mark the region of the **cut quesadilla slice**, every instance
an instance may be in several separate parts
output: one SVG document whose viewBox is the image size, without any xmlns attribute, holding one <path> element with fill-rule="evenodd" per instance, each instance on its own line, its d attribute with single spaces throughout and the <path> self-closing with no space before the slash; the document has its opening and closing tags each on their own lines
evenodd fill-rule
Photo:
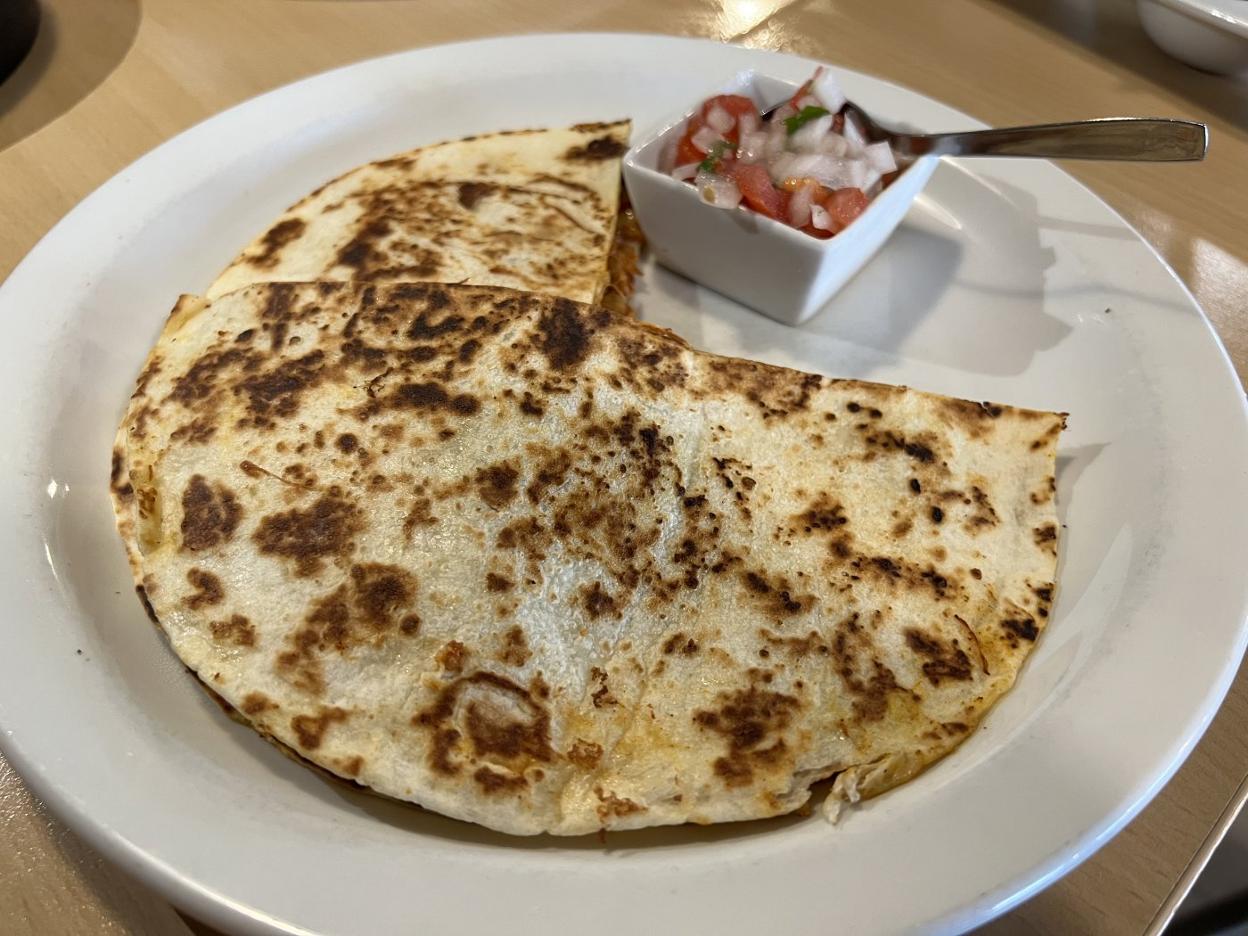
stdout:
<svg viewBox="0 0 1248 936">
<path fill-rule="evenodd" d="M 206 291 L 211 298 L 257 282 L 330 280 L 380 282 L 425 281 L 502 286 L 626 309 L 640 246 L 640 231 L 626 206 L 621 207 L 620 160 L 628 145 L 630 121 L 579 125 L 566 129 L 503 132 L 423 147 L 350 170 L 295 204 L 240 254 Z"/>
<path fill-rule="evenodd" d="M 1054 595 L 1057 548 L 1054 461 L 1063 415 L 959 400 L 899 387 L 828 378 L 696 351 L 672 334 L 600 308 L 496 287 L 285 283 L 252 286 L 212 300 L 184 299 L 152 352 L 119 431 L 112 476 L 117 518 L 143 601 L 181 659 L 257 729 L 322 768 L 384 794 L 509 833 L 569 833 L 780 816 L 806 804 L 812 783 L 835 775 L 834 801 L 875 795 L 913 776 L 964 741 L 1013 680 L 1044 627 Z"/>
</svg>

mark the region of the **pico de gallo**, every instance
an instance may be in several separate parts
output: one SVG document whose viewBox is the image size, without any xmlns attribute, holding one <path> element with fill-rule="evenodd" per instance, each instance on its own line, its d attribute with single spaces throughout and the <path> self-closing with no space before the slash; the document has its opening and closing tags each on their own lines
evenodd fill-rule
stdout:
<svg viewBox="0 0 1248 936">
<path fill-rule="evenodd" d="M 753 100 L 743 95 L 724 94 L 709 98 L 690 119 L 675 148 L 672 177 L 695 185 L 704 203 L 730 210 L 743 203 L 753 210 L 819 238 L 829 238 L 847 227 L 898 174 L 897 161 L 887 142 L 870 143 L 854 116 L 842 112 L 846 99 L 832 75 L 821 67 L 788 101 L 763 118 Z"/>
</svg>

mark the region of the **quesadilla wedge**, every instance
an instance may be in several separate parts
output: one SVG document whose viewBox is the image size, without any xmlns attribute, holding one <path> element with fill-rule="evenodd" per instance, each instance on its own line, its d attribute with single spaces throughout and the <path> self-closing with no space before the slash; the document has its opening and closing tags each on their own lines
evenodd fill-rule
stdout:
<svg viewBox="0 0 1248 936">
<path fill-rule="evenodd" d="M 181 659 L 258 730 L 321 768 L 379 792 L 505 832 L 572 834 L 684 822 L 707 823 L 783 815 L 807 803 L 812 783 L 835 775 L 834 802 L 875 795 L 913 776 L 964 741 L 1014 678 L 1044 628 L 1054 594 L 1057 545 L 1053 459 L 1064 416 L 809 374 L 695 351 L 674 335 L 601 308 L 496 287 L 283 283 L 251 286 L 213 300 L 183 299 L 152 353 L 119 430 L 111 477 L 118 521 L 143 601 Z"/>
<path fill-rule="evenodd" d="M 360 166 L 331 181 L 291 207 L 237 257 L 206 291 L 210 298 L 256 282 L 331 280 L 378 282 L 427 281 L 504 286 L 626 309 L 639 252 L 640 232 L 628 211 L 621 212 L 620 158 L 628 147 L 630 121 L 579 125 L 566 129 L 503 132 L 433 145 Z"/>
</svg>

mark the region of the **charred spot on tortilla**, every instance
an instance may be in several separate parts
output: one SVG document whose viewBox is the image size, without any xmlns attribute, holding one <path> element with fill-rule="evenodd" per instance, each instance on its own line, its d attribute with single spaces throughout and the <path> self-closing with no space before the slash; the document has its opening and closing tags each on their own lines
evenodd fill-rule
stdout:
<svg viewBox="0 0 1248 936">
<path fill-rule="evenodd" d="M 324 558 L 331 556 L 345 556 L 353 547 L 353 536 L 362 526 L 358 510 L 339 496 L 322 495 L 307 510 L 292 509 L 263 517 L 252 537 L 260 553 L 292 560 L 296 575 L 309 576 L 320 569 Z"/>
<path fill-rule="evenodd" d="M 289 218 L 277 224 L 261 237 L 261 250 L 249 258 L 252 263 L 261 268 L 269 268 L 275 266 L 279 260 L 282 249 L 301 235 L 307 226 L 300 218 Z"/>
<path fill-rule="evenodd" d="M 482 182 L 461 182 L 458 188 L 458 200 L 461 206 L 468 209 L 473 209 L 481 199 L 488 195 L 495 188 L 491 184 Z"/>
<path fill-rule="evenodd" d="M 224 588 L 218 576 L 204 569 L 193 567 L 186 572 L 186 578 L 194 591 L 183 599 L 184 604 L 193 609 L 220 604 L 224 598 Z"/>
<path fill-rule="evenodd" d="M 209 484 L 202 474 L 194 474 L 190 479 L 181 497 L 183 516 L 181 523 L 182 545 L 185 550 L 198 552 L 211 549 L 229 541 L 238 527 L 242 514 L 241 508 L 234 493 L 222 484 Z"/>
<path fill-rule="evenodd" d="M 627 151 L 627 145 L 619 140 L 611 136 L 602 136 L 594 139 L 583 145 L 570 148 L 565 155 L 565 159 L 576 160 L 605 160 L 618 158 Z"/>
</svg>

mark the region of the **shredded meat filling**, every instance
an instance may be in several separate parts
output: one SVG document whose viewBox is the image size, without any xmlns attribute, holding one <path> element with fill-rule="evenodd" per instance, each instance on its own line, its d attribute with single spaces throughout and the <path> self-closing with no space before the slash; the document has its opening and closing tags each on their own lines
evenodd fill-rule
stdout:
<svg viewBox="0 0 1248 936">
<path fill-rule="evenodd" d="M 616 227 L 608 260 L 608 282 L 599 304 L 615 313 L 634 314 L 629 302 L 635 288 L 635 278 L 639 271 L 640 255 L 645 243 L 645 239 L 625 192 L 621 190 L 620 203 Z"/>
</svg>

